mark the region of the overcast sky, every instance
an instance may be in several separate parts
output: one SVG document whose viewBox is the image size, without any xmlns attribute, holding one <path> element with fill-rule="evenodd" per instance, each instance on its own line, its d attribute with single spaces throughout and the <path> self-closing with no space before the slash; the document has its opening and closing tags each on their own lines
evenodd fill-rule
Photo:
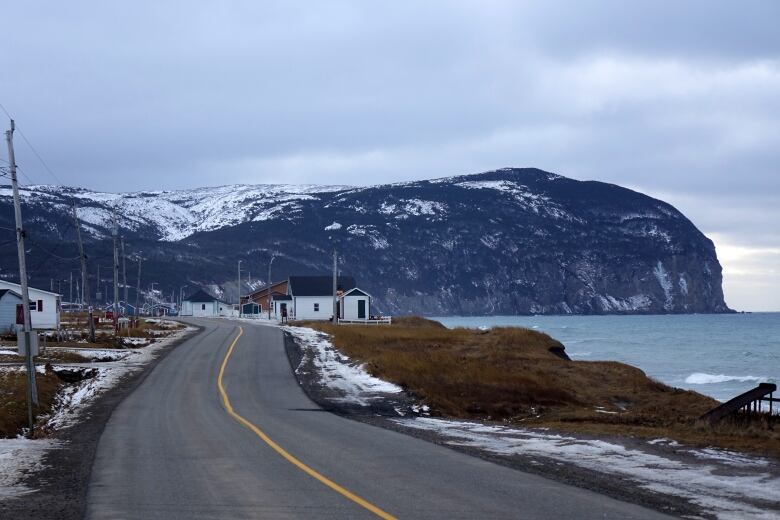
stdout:
<svg viewBox="0 0 780 520">
<path fill-rule="evenodd" d="M 673 203 L 715 242 L 724 268 L 726 299 L 733 308 L 780 311 L 780 2 L 610 1 L 336 2 L 136 2 L 19 2 L 3 4 L 3 49 L 0 53 L 0 100 L 63 184 L 115 191 L 180 188 L 233 183 L 304 183 L 371 184 L 478 172 L 505 166 L 533 166 L 578 179 L 594 179 L 631 187 Z M 21 143 L 17 160 L 34 183 L 56 182 Z"/>
</svg>

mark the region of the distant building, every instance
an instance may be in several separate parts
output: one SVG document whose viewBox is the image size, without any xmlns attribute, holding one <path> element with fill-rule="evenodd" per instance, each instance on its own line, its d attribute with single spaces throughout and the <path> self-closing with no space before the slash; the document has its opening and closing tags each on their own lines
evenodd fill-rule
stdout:
<svg viewBox="0 0 780 520">
<path fill-rule="evenodd" d="M 182 301 L 181 316 L 208 317 L 214 317 L 227 314 L 228 309 L 232 312 L 232 306 L 214 297 L 202 290 L 198 290 Z"/>
<path fill-rule="evenodd" d="M 272 299 L 274 295 L 287 295 L 288 280 L 286 279 L 271 284 L 260 288 L 247 295 L 242 298 L 242 302 L 251 301 L 259 305 L 261 312 L 267 312 L 269 304 L 269 295 Z"/>
<path fill-rule="evenodd" d="M 331 320 L 333 315 L 333 276 L 324 276 L 291 276 L 288 280 L 288 295 L 292 297 L 292 313 L 287 315 L 292 319 L 303 320 Z M 337 295 L 352 289 L 356 286 L 354 278 L 343 276 L 337 278 Z"/>
<path fill-rule="evenodd" d="M 285 294 L 273 294 L 271 304 L 271 317 L 277 319 L 281 319 L 285 311 L 287 312 L 287 316 L 291 318 L 293 317 L 292 308 L 292 296 Z"/>
<path fill-rule="evenodd" d="M 31 326 L 33 330 L 58 330 L 60 325 L 61 299 L 59 294 L 30 287 L 28 287 L 28 291 L 30 303 Z M 20 285 L 6 281 L 0 279 L 0 290 L 9 290 L 17 295 L 21 298 L 21 289 Z M 14 307 L 14 313 L 12 326 L 16 324 L 16 307 Z M 4 322 L 0 322 L 0 330 L 8 324 Z M 17 303 L 21 306 L 21 300 Z"/>
<path fill-rule="evenodd" d="M 355 287 L 342 294 L 339 298 L 339 318 L 345 320 L 368 320 L 371 316 L 371 301 L 372 297 L 367 293 L 356 287 Z"/>
</svg>

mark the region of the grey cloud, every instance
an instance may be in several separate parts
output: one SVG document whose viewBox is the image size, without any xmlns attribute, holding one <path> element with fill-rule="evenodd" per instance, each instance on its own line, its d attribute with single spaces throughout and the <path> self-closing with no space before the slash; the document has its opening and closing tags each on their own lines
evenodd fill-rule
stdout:
<svg viewBox="0 0 780 520">
<path fill-rule="evenodd" d="M 0 98 L 64 183 L 108 190 L 160 189 L 241 182 L 322 182 L 344 184 L 397 181 L 476 172 L 503 166 L 534 166 L 581 179 L 598 179 L 666 196 L 705 231 L 732 245 L 771 248 L 780 242 L 770 223 L 780 205 L 780 150 L 775 143 L 780 131 L 780 4 L 774 1 L 724 2 L 438 2 L 412 3 L 332 2 L 322 3 L 254 2 L 208 3 L 176 2 L 92 3 L 30 2 L 4 6 L 4 19 L 10 20 L 9 51 L 3 53 Z M 18 160 L 35 182 L 53 182 L 23 145 Z"/>
</svg>

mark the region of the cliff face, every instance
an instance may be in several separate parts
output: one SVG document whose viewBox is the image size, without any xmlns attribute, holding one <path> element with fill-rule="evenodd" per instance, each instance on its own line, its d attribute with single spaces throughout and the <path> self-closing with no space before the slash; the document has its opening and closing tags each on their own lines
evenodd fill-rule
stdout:
<svg viewBox="0 0 780 520">
<path fill-rule="evenodd" d="M 266 277 L 268 260 L 275 253 L 274 280 L 292 274 L 329 273 L 333 245 L 338 249 L 343 272 L 356 276 L 359 285 L 373 295 L 378 306 L 387 313 L 457 314 L 636 313 L 730 312 L 723 299 L 721 271 L 712 242 L 671 205 L 627 189 L 603 183 L 577 181 L 535 169 L 505 169 L 482 174 L 362 188 L 328 187 L 240 186 L 172 192 L 152 192 L 116 195 L 49 187 L 31 187 L 25 194 L 25 212 L 31 235 L 43 245 L 71 252 L 72 228 L 64 215 L 70 199 L 76 197 L 92 237 L 88 245 L 94 256 L 108 255 L 109 208 L 116 205 L 122 230 L 132 251 L 144 250 L 146 280 L 159 282 L 167 292 L 184 284 L 222 284 L 228 295 L 235 290 L 236 263 L 239 258 L 258 283 Z M 0 191 L 0 226 L 13 227 L 7 191 Z M 17 263 L 4 247 L 0 275 L 11 274 Z M 51 265 L 58 274 L 78 267 L 62 260 Z M 53 276 L 45 269 L 39 269 L 43 279 Z M 45 254 L 34 246 L 30 256 Z"/>
</svg>

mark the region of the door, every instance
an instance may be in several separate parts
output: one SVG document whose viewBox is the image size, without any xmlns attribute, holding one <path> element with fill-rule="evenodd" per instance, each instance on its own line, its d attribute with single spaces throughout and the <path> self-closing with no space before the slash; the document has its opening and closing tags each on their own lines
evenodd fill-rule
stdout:
<svg viewBox="0 0 780 520">
<path fill-rule="evenodd" d="M 366 302 L 364 299 L 360 299 L 357 303 L 358 303 L 358 319 L 365 319 L 366 317 Z"/>
</svg>

